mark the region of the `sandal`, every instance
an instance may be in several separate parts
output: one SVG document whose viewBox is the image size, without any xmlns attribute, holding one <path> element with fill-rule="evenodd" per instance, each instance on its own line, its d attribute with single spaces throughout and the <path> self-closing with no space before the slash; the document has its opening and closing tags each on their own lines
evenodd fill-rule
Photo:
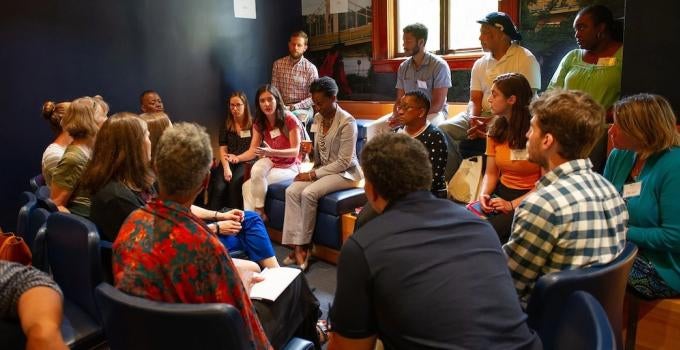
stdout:
<svg viewBox="0 0 680 350">
<path fill-rule="evenodd" d="M 329 333 L 329 326 L 327 320 L 319 319 L 321 320 L 318 320 L 316 325 L 317 331 L 317 333 L 319 337 L 319 345 L 323 345 L 327 343 L 329 338 L 328 331 Z"/>
<path fill-rule="evenodd" d="M 283 265 L 287 266 L 296 264 L 295 255 L 294 251 L 289 254 L 289 255 L 285 257 L 283 261 Z"/>
</svg>

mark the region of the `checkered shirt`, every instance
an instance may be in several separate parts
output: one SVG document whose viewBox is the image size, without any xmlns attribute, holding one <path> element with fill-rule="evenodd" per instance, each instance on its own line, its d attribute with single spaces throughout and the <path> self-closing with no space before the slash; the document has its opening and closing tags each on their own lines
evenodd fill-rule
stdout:
<svg viewBox="0 0 680 350">
<path fill-rule="evenodd" d="M 312 104 L 311 94 L 309 88 L 312 82 L 319 78 L 317 68 L 310 61 L 303 57 L 296 63 L 290 56 L 286 56 L 275 61 L 272 70 L 272 80 L 271 84 L 281 92 L 284 102 L 291 110 L 304 109 L 310 108 Z"/>
<path fill-rule="evenodd" d="M 543 275 L 563 270 L 585 267 L 598 263 L 607 263 L 614 259 L 624 248 L 628 215 L 625 203 L 616 190 L 606 179 L 592 170 L 592 163 L 587 159 L 579 159 L 564 163 L 546 174 L 538 181 L 534 192 L 530 193 L 516 209 L 510 240 L 502 247 L 508 258 L 508 265 L 519 297 L 524 301 L 528 298 L 537 279 Z"/>
</svg>

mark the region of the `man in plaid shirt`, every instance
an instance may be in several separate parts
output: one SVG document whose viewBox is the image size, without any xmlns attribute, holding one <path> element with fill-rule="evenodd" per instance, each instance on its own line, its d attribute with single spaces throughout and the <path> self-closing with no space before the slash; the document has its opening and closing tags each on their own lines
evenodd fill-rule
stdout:
<svg viewBox="0 0 680 350">
<path fill-rule="evenodd" d="M 532 117 L 527 142 L 528 159 L 544 168 L 545 175 L 538 181 L 534 192 L 530 193 L 516 209 L 511 236 L 503 248 L 508 258 L 508 265 L 519 297 L 525 302 L 531 293 L 536 280 L 543 275 L 563 270 L 581 268 L 596 264 L 605 264 L 613 260 L 624 248 L 628 215 L 624 201 L 614 187 L 603 177 L 592 170 L 592 163 L 586 158 L 596 142 L 605 133 L 604 109 L 585 93 L 575 91 L 553 90 L 545 93 L 530 105 Z"/>
<path fill-rule="evenodd" d="M 290 40 L 288 44 L 289 51 L 289 55 L 279 59 L 274 62 L 272 70 L 272 78 L 271 85 L 275 86 L 281 93 L 286 106 L 303 122 L 313 117 L 312 103 L 311 94 L 309 90 L 311 83 L 319 77 L 317 69 L 312 63 L 303 56 L 308 47 L 307 45 L 308 37 L 304 31 L 298 31 L 291 34 Z"/>
</svg>

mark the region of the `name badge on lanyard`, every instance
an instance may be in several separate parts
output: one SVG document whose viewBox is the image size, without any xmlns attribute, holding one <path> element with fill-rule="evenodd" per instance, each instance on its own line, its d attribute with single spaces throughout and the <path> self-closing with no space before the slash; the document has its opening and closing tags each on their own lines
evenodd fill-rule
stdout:
<svg viewBox="0 0 680 350">
<path fill-rule="evenodd" d="M 639 181 L 634 183 L 624 185 L 623 187 L 623 191 L 622 196 L 624 199 L 639 196 L 641 192 L 641 187 L 642 183 L 643 182 Z"/>
<path fill-rule="evenodd" d="M 279 128 L 277 128 L 270 131 L 270 138 L 273 139 L 281 135 Z"/>
<path fill-rule="evenodd" d="M 417 84 L 419 88 L 424 89 L 428 89 L 427 84 L 427 82 L 422 80 L 417 80 Z"/>
<path fill-rule="evenodd" d="M 249 130 L 244 130 L 240 131 L 240 137 L 242 138 L 246 138 L 251 137 L 251 131 Z"/>
<path fill-rule="evenodd" d="M 526 148 L 524 149 L 511 149 L 511 155 L 510 159 L 513 161 L 518 160 L 527 160 L 528 158 L 528 153 Z"/>
</svg>

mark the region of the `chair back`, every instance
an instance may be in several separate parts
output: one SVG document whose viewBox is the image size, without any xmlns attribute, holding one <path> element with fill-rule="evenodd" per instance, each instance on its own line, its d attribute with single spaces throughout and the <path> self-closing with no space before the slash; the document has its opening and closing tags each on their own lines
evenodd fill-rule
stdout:
<svg viewBox="0 0 680 350">
<path fill-rule="evenodd" d="M 21 192 L 21 198 L 20 202 L 23 205 L 20 207 L 17 219 L 16 232 L 17 235 L 25 239 L 26 233 L 28 229 L 30 217 L 31 212 L 37 207 L 37 198 L 33 193 L 29 192 Z M 26 243 L 30 246 L 29 242 Z"/>
<path fill-rule="evenodd" d="M 562 311 L 559 315 L 554 315 L 559 318 L 553 344 L 548 344 L 544 343 L 544 349 L 567 350 L 575 349 L 586 350 L 612 350 L 616 349 L 615 336 L 606 314 L 600 303 L 589 293 L 582 291 L 577 291 L 571 294 L 564 304 Z"/>
<path fill-rule="evenodd" d="M 45 223 L 50 214 L 50 212 L 42 208 L 35 208 L 30 214 L 28 226 L 24 236 L 23 237 L 25 241 L 29 246 L 33 252 L 34 241 L 38 231 Z"/>
<path fill-rule="evenodd" d="M 622 324 L 623 304 L 629 273 L 637 252 L 637 246 L 628 241 L 623 251 L 611 263 L 581 269 L 567 270 L 542 276 L 537 281 L 527 304 L 528 325 L 542 335 L 543 343 L 552 343 L 555 336 L 556 322 L 560 319 L 554 316 L 559 315 L 565 300 L 574 292 L 580 290 L 588 292 L 599 301 L 606 313 L 615 334 L 616 342 L 620 350 L 622 346 Z"/>
<path fill-rule="evenodd" d="M 195 304 L 181 304 L 158 302 L 129 295 L 118 290 L 106 282 L 96 288 L 95 295 L 102 314 L 104 329 L 111 350 L 124 349 L 128 350 L 143 349 L 147 350 L 162 349 L 252 349 L 250 342 L 244 338 L 245 326 L 240 312 L 232 305 L 215 303 Z"/>
<path fill-rule="evenodd" d="M 45 180 L 42 174 L 39 174 L 29 179 L 29 184 L 32 190 L 36 191 L 39 187 L 47 185 L 46 184 Z"/>
<path fill-rule="evenodd" d="M 36 197 L 38 202 L 38 206 L 47 210 L 50 212 L 58 212 L 57 205 L 51 200 L 50 195 L 50 191 L 49 187 L 45 186 L 40 186 L 35 192 Z"/>
<path fill-rule="evenodd" d="M 53 213 L 48 218 L 44 230 L 39 231 L 38 236 L 44 235 L 40 240 L 36 239 L 40 244 L 42 240 L 46 250 L 47 263 L 54 279 L 63 291 L 64 297 L 75 304 L 95 320 L 101 319 L 95 303 L 93 291 L 100 282 L 102 278 L 99 242 L 99 235 L 94 224 L 88 220 L 73 214 L 63 213 Z"/>
</svg>

